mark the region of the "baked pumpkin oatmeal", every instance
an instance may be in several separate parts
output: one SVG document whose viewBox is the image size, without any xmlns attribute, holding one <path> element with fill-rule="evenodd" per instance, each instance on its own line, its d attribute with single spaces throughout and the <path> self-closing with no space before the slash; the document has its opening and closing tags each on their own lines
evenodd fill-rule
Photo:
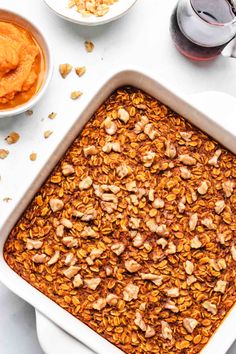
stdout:
<svg viewBox="0 0 236 354">
<path fill-rule="evenodd" d="M 167 353 L 199 353 L 219 326 L 236 301 L 236 191 L 235 187 L 236 159 L 233 154 L 157 100 L 135 88 L 125 87 L 114 92 L 93 116 L 44 184 L 11 232 L 4 249 L 4 257 L 9 266 L 24 279 L 63 308 L 128 354 Z"/>
</svg>

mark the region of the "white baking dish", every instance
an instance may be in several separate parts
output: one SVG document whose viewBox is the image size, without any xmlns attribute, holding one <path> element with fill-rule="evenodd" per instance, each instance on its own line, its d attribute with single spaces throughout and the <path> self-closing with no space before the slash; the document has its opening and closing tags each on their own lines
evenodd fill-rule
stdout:
<svg viewBox="0 0 236 354">
<path fill-rule="evenodd" d="M 24 299 L 70 334 L 99 354 L 118 354 L 123 352 L 100 336 L 87 326 L 56 304 L 25 281 L 8 266 L 3 257 L 3 247 L 10 231 L 44 181 L 60 159 L 95 111 L 100 105 L 111 93 L 115 89 L 124 85 L 132 85 L 141 89 L 148 93 L 170 107 L 175 111 L 187 118 L 190 122 L 197 126 L 223 144 L 232 152 L 236 153 L 236 121 L 227 114 L 230 113 L 226 110 L 228 102 L 232 108 L 232 103 L 236 106 L 236 100 L 228 98 L 226 94 L 222 104 L 223 113 L 225 111 L 225 119 L 220 121 L 217 117 L 212 116 L 198 108 L 193 99 L 187 99 L 184 95 L 177 92 L 176 89 L 171 88 L 160 79 L 157 80 L 139 70 L 120 70 L 105 78 L 103 83 L 92 88 L 90 94 L 90 98 L 87 106 L 73 126 L 68 128 L 64 138 L 54 152 L 49 160 L 45 162 L 45 166 L 34 181 L 29 187 L 27 192 L 22 198 L 13 212 L 5 222 L 0 233 L 0 280 L 10 289 L 19 296 Z M 202 354 L 224 354 L 235 339 L 236 337 L 236 305 L 216 332 L 202 352 Z M 219 99 L 216 104 L 219 108 Z"/>
</svg>

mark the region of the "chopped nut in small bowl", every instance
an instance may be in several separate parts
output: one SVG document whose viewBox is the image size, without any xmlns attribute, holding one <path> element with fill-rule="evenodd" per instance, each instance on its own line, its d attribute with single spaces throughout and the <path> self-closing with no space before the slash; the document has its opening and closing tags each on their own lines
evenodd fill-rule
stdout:
<svg viewBox="0 0 236 354">
<path fill-rule="evenodd" d="M 52 54 L 46 38 L 40 30 L 29 20 L 11 11 L 0 9 L 0 30 L 1 36 L 0 51 L 1 55 L 0 66 L 0 118 L 14 116 L 27 111 L 39 101 L 45 92 L 51 79 L 53 70 Z"/>
<path fill-rule="evenodd" d="M 92 0 L 88 1 L 82 0 L 64 0 L 60 1 L 56 0 L 44 0 L 47 5 L 58 15 L 66 20 L 82 25 L 91 26 L 101 25 L 115 20 L 121 17 L 127 13 L 138 0 Z"/>
</svg>

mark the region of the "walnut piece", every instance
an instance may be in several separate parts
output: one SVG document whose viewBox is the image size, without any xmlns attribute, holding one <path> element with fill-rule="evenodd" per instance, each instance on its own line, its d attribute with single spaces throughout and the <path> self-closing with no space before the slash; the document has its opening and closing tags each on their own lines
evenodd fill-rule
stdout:
<svg viewBox="0 0 236 354">
<path fill-rule="evenodd" d="M 174 301 L 173 301 L 169 299 L 168 299 L 164 305 L 164 308 L 169 310 L 173 312 L 173 313 L 177 313 L 179 312 L 179 308 L 175 305 Z"/>
<path fill-rule="evenodd" d="M 121 242 L 116 242 L 118 243 L 114 243 L 111 247 L 111 250 L 118 256 L 122 254 L 123 253 L 125 249 L 125 245 Z"/>
<path fill-rule="evenodd" d="M 64 202 L 61 200 L 56 198 L 52 198 L 51 200 L 50 198 L 49 204 L 53 212 L 56 212 L 62 210 L 64 206 Z"/>
<path fill-rule="evenodd" d="M 101 282 L 101 278 L 97 277 L 99 278 L 84 279 L 84 282 L 87 287 L 92 290 L 96 290 L 99 285 Z"/>
<path fill-rule="evenodd" d="M 155 336 L 156 333 L 154 328 L 148 325 L 147 325 L 145 334 L 145 338 L 150 338 L 154 336 Z"/>
<path fill-rule="evenodd" d="M 206 310 L 214 315 L 216 315 L 218 311 L 217 308 L 217 306 L 209 301 L 204 301 L 202 305 L 203 305 L 203 306 Z"/>
<path fill-rule="evenodd" d="M 133 246 L 137 248 L 141 247 L 144 243 L 145 239 L 144 236 L 139 233 L 137 233 L 135 237 L 133 239 Z"/>
<path fill-rule="evenodd" d="M 133 273 L 134 273 L 141 269 L 142 266 L 137 262 L 133 259 L 128 259 L 130 260 L 126 260 L 125 263 L 125 267 L 128 272 Z"/>
<path fill-rule="evenodd" d="M 126 124 L 129 120 L 130 116 L 129 114 L 124 108 L 120 108 L 118 111 L 118 117 L 120 120 Z"/>
<path fill-rule="evenodd" d="M 188 333 L 192 334 L 194 330 L 199 323 L 196 319 L 190 318 L 185 318 L 183 321 L 183 325 L 187 331 Z"/>
<path fill-rule="evenodd" d="M 165 149 L 165 155 L 171 159 L 175 158 L 177 153 L 176 149 L 173 143 L 172 143 L 168 140 L 166 141 L 165 142 L 166 151 Z"/>
<path fill-rule="evenodd" d="M 63 218 L 62 218 L 60 222 L 62 226 L 63 225 L 65 228 L 72 229 L 73 228 L 73 224 L 72 223 L 69 219 Z"/>
<path fill-rule="evenodd" d="M 232 245 L 231 250 L 231 254 L 234 261 L 236 261 L 236 249 L 235 245 Z"/>
<path fill-rule="evenodd" d="M 132 169 L 128 166 L 125 164 L 121 164 L 121 165 L 117 167 L 116 171 L 118 176 L 122 179 L 129 175 L 132 171 Z"/>
<path fill-rule="evenodd" d="M 90 188 L 92 186 L 93 182 L 92 178 L 89 176 L 85 178 L 79 183 L 79 189 L 82 190 L 86 190 Z"/>
<path fill-rule="evenodd" d="M 101 310 L 105 308 L 107 303 L 105 298 L 98 298 L 93 304 L 93 309 L 100 311 Z"/>
<path fill-rule="evenodd" d="M 207 193 L 209 187 L 208 186 L 208 182 L 206 181 L 205 181 L 201 182 L 201 183 L 197 190 L 199 194 L 204 195 Z"/>
<path fill-rule="evenodd" d="M 47 258 L 46 254 L 36 254 L 32 257 L 32 261 L 35 263 L 39 264 L 43 264 L 47 262 Z"/>
<path fill-rule="evenodd" d="M 68 237 L 64 237 L 62 240 L 62 243 L 68 248 L 78 247 L 78 240 L 74 238 L 71 236 L 66 236 Z"/>
<path fill-rule="evenodd" d="M 68 266 L 72 266 L 76 264 L 77 260 L 76 256 L 71 252 L 72 253 L 67 253 L 66 256 L 64 263 L 64 264 Z"/>
<path fill-rule="evenodd" d="M 147 327 L 146 326 L 146 325 L 143 319 L 141 314 L 138 312 L 136 312 L 135 317 L 134 323 L 143 331 L 145 332 Z"/>
<path fill-rule="evenodd" d="M 191 241 L 190 246 L 192 247 L 190 248 L 197 249 L 198 249 L 202 247 L 202 244 L 198 237 L 199 236 L 195 236 Z"/>
<path fill-rule="evenodd" d="M 185 268 L 185 272 L 189 275 L 193 275 L 192 274 L 194 270 L 194 264 L 190 261 L 187 260 L 185 263 L 184 268 Z"/>
<path fill-rule="evenodd" d="M 156 155 L 156 153 L 152 151 L 148 151 L 142 158 L 142 160 L 144 163 L 144 167 L 148 167 L 147 168 L 151 167 L 155 159 Z"/>
<path fill-rule="evenodd" d="M 201 220 L 201 224 L 203 225 L 209 229 L 213 230 L 214 228 L 215 230 L 215 225 L 213 224 L 213 220 L 210 218 L 203 218 L 205 219 Z"/>
<path fill-rule="evenodd" d="M 217 149 L 213 157 L 209 159 L 208 164 L 212 165 L 216 167 L 218 167 L 218 160 L 222 152 L 219 148 L 218 151 Z"/>
<path fill-rule="evenodd" d="M 128 302 L 133 301 L 131 300 L 136 300 L 138 297 L 139 289 L 140 288 L 132 283 L 130 283 L 124 288 L 123 293 L 123 299 Z"/>
<path fill-rule="evenodd" d="M 166 290 L 166 295 L 171 298 L 179 297 L 179 289 L 176 287 L 171 288 Z"/>
<path fill-rule="evenodd" d="M 112 151 L 117 152 L 121 152 L 121 147 L 119 142 L 109 142 L 107 143 L 103 146 L 102 151 L 106 153 L 110 153 Z"/>
<path fill-rule="evenodd" d="M 189 277 L 188 275 L 186 282 L 187 282 L 187 286 L 188 284 L 189 286 L 197 281 L 197 278 L 195 276 L 191 275 Z"/>
<path fill-rule="evenodd" d="M 58 261 L 60 257 L 60 251 L 58 250 L 56 250 L 54 254 L 50 259 L 48 262 L 48 265 L 53 265 L 58 262 Z"/>
<path fill-rule="evenodd" d="M 56 236 L 59 237 L 63 237 L 64 233 L 64 226 L 62 225 L 58 225 L 56 229 Z"/>
<path fill-rule="evenodd" d="M 67 164 L 63 166 L 62 170 L 62 174 L 65 176 L 69 176 L 75 173 L 75 170 L 73 166 L 69 164 Z"/>
<path fill-rule="evenodd" d="M 112 135 L 116 134 L 117 130 L 117 126 L 115 122 L 112 121 L 110 117 L 108 117 L 103 121 L 103 125 L 105 128 L 105 130 L 107 134 L 112 136 Z"/>
<path fill-rule="evenodd" d="M 73 282 L 73 286 L 76 288 L 78 288 L 82 286 L 83 285 L 83 281 L 80 274 L 78 274 L 74 277 Z"/>
<path fill-rule="evenodd" d="M 79 272 L 80 268 L 81 267 L 75 266 L 70 266 L 70 267 L 64 270 L 63 273 L 66 277 L 70 279 L 72 278 Z"/>
<path fill-rule="evenodd" d="M 106 301 L 109 306 L 116 306 L 118 302 L 119 297 L 117 295 L 113 294 L 108 294 L 106 298 Z"/>
<path fill-rule="evenodd" d="M 9 152 L 9 151 L 4 149 L 0 149 L 0 159 L 4 159 L 8 156 Z"/>
<path fill-rule="evenodd" d="M 86 72 L 86 67 L 84 66 L 80 67 L 76 67 L 75 70 L 76 74 L 80 77 L 84 75 Z"/>
<path fill-rule="evenodd" d="M 95 145 L 91 145 L 83 148 L 84 156 L 86 157 L 96 155 L 98 152 L 97 147 L 96 149 Z"/>
<path fill-rule="evenodd" d="M 164 238 L 159 238 L 161 239 L 158 239 L 156 243 L 158 244 L 156 245 L 159 245 L 163 248 L 161 249 L 165 249 L 165 247 L 166 247 L 168 243 Z"/>
<path fill-rule="evenodd" d="M 214 286 L 214 290 L 215 292 L 219 292 L 223 294 L 225 293 L 225 290 L 227 285 L 227 281 L 218 280 L 215 287 Z"/>
<path fill-rule="evenodd" d="M 223 211 L 225 207 L 225 203 L 224 200 L 220 200 L 216 202 L 215 205 L 215 211 L 218 215 L 219 214 Z"/>
<path fill-rule="evenodd" d="M 180 174 L 181 178 L 186 180 L 191 178 L 191 172 L 185 167 L 180 167 Z"/>
<path fill-rule="evenodd" d="M 160 198 L 156 198 L 153 202 L 152 206 L 154 207 L 152 208 L 159 209 L 164 208 L 165 202 Z"/>
<path fill-rule="evenodd" d="M 152 140 L 154 140 L 157 135 L 157 131 L 155 129 L 153 124 L 151 123 L 146 125 L 145 125 L 144 129 L 144 133 Z"/>
<path fill-rule="evenodd" d="M 180 162 L 181 162 L 186 165 L 189 166 L 195 165 L 196 163 L 196 159 L 193 157 L 187 154 L 182 154 L 184 155 L 179 155 L 179 158 Z"/>
<path fill-rule="evenodd" d="M 84 43 L 86 51 L 89 53 L 91 53 L 94 49 L 94 43 L 92 41 L 88 40 L 87 39 Z"/>
<path fill-rule="evenodd" d="M 143 280 L 149 280 L 155 284 L 155 285 L 159 286 L 161 285 L 163 281 L 163 277 L 161 275 L 151 274 L 152 273 L 144 274 L 146 273 L 141 273 L 140 275 Z"/>
<path fill-rule="evenodd" d="M 230 180 L 226 180 L 228 181 L 222 183 L 223 190 L 225 194 L 226 197 L 228 198 L 232 195 L 234 187 L 234 182 Z"/>
<path fill-rule="evenodd" d="M 165 339 L 172 340 L 173 336 L 172 335 L 172 331 L 170 326 L 167 322 L 162 320 L 161 323 L 162 337 Z"/>
<path fill-rule="evenodd" d="M 62 77 L 62 78 L 66 78 L 70 72 L 71 72 L 73 67 L 71 67 L 73 66 L 67 63 L 63 64 L 60 64 L 59 67 L 59 71 Z"/>
<path fill-rule="evenodd" d="M 191 138 L 193 134 L 193 132 L 179 132 L 180 135 L 182 139 L 186 141 L 187 142 L 191 141 Z"/>
<path fill-rule="evenodd" d="M 129 227 L 132 229 L 139 229 L 140 224 L 141 220 L 141 219 L 133 217 L 131 217 L 129 221 Z"/>
<path fill-rule="evenodd" d="M 141 134 L 139 133 L 143 132 L 145 126 L 148 124 L 149 120 L 146 116 L 142 116 L 140 121 L 135 124 L 134 132 L 137 134 Z"/>
<path fill-rule="evenodd" d="M 39 240 L 27 239 L 26 246 L 27 249 L 30 250 L 36 249 L 37 250 L 41 248 L 43 244 L 43 242 Z"/>
<path fill-rule="evenodd" d="M 189 219 L 189 227 L 190 231 L 194 231 L 196 228 L 198 220 L 198 215 L 199 214 L 195 213 L 191 215 Z"/>
</svg>

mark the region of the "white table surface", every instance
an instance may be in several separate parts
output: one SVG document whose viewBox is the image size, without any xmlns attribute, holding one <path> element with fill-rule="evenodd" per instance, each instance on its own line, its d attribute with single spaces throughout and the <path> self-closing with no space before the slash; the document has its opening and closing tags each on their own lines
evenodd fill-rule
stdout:
<svg viewBox="0 0 236 354">
<path fill-rule="evenodd" d="M 177 53 L 171 42 L 168 31 L 168 22 L 175 0 L 140 0 L 129 14 L 116 22 L 95 28 L 87 28 L 68 23 L 54 15 L 44 4 L 42 0 L 0 0 L 0 8 L 9 8 L 30 18 L 40 26 L 51 42 L 55 58 L 55 70 L 53 80 L 47 93 L 43 100 L 34 110 L 34 115 L 30 117 L 23 115 L 13 118 L 0 120 L 0 148 L 5 148 L 11 150 L 8 158 L 0 161 L 0 227 L 26 189 L 29 182 L 37 173 L 62 137 L 65 127 L 71 125 L 83 108 L 86 100 L 86 93 L 95 80 L 99 80 L 105 72 L 121 64 L 134 64 L 149 68 L 156 74 L 160 74 L 181 90 L 189 94 L 209 90 L 218 90 L 236 96 L 236 60 L 222 58 L 210 63 L 199 64 L 188 61 Z M 0 354 L 43 354 L 37 340 L 34 309 L 10 292 L 0 284 Z M 83 79 L 71 74 L 66 80 L 62 80 L 58 73 L 58 64 L 68 62 L 75 66 L 85 65 L 88 69 Z M 17 131 L 22 137 L 16 145 L 7 146 L 4 139 L 10 131 Z M 84 97 L 74 102 L 69 99 L 70 92 L 77 89 L 84 91 Z M 83 42 L 87 39 L 91 39 L 95 45 L 95 51 L 90 54 L 85 52 Z M 47 141 L 43 137 L 43 132 L 48 129 L 53 130 L 53 134 Z M 58 112 L 56 120 L 48 120 L 47 115 L 53 111 Z M 31 162 L 28 155 L 32 152 L 38 153 L 37 161 Z M 228 354 L 236 354 L 236 345 L 234 345 Z M 8 203 L 2 200 L 6 197 L 13 198 Z"/>
</svg>

